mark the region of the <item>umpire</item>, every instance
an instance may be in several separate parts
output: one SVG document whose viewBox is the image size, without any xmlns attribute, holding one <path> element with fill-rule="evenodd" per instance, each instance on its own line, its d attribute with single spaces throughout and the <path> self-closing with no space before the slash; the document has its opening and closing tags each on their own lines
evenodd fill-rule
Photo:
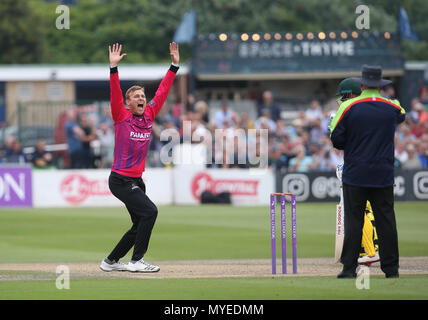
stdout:
<svg viewBox="0 0 428 320">
<path fill-rule="evenodd" d="M 362 69 L 362 78 L 352 78 L 359 82 L 362 92 L 360 96 L 348 100 L 342 103 L 331 123 L 331 138 L 334 148 L 344 150 L 344 166 L 342 179 L 343 183 L 345 222 L 345 235 L 341 260 L 344 269 L 338 274 L 337 278 L 355 278 L 361 244 L 364 215 L 367 199 L 372 204 L 373 212 L 375 217 L 379 240 L 381 268 L 387 278 L 399 277 L 399 261 L 398 240 L 394 208 L 394 196 L 393 192 L 394 176 L 394 136 L 397 125 L 405 120 L 405 111 L 400 105 L 399 100 L 388 100 L 381 96 L 379 92 L 380 88 L 392 82 L 382 79 L 382 67 L 364 65 Z"/>
</svg>

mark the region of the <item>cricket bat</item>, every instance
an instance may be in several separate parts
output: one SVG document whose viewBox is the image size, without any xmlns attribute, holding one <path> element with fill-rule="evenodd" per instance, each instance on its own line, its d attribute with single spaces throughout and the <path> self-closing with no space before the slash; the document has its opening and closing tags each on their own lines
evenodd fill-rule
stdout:
<svg viewBox="0 0 428 320">
<path fill-rule="evenodd" d="M 341 261 L 340 260 L 343 246 L 344 236 L 344 225 L 343 208 L 341 204 L 337 204 L 336 207 L 336 228 L 335 249 L 335 263 L 340 263 Z"/>
<path fill-rule="evenodd" d="M 343 247 L 344 235 L 344 214 L 343 193 L 343 189 L 341 184 L 340 189 L 341 189 L 340 196 L 340 203 L 336 205 L 336 225 L 335 248 L 335 258 L 334 256 L 335 263 L 341 263 L 341 256 Z M 342 175 L 343 165 L 338 165 L 337 167 L 336 174 L 340 182 Z"/>
</svg>

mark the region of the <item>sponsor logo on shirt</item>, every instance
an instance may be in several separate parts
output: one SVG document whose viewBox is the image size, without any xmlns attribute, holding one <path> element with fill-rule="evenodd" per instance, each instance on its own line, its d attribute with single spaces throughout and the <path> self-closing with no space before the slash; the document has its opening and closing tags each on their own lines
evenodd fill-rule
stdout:
<svg viewBox="0 0 428 320">
<path fill-rule="evenodd" d="M 131 140 L 144 141 L 150 140 L 151 134 L 150 132 L 143 133 L 135 132 L 131 131 L 130 134 L 130 138 Z"/>
</svg>

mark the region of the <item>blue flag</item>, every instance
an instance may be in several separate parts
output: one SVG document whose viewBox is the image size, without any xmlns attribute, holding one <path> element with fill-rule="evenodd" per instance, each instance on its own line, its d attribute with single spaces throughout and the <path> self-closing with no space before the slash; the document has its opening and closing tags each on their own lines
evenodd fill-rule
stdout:
<svg viewBox="0 0 428 320">
<path fill-rule="evenodd" d="M 404 40 L 408 40 L 419 41 L 419 39 L 416 33 L 412 27 L 411 26 L 406 12 L 404 8 L 400 6 L 399 15 L 399 31 L 402 39 Z"/>
<path fill-rule="evenodd" d="M 192 42 L 194 37 L 196 33 L 196 13 L 194 9 L 192 9 L 186 13 L 183 18 L 179 26 L 174 35 L 173 41 L 177 43 L 177 44 L 182 43 Z"/>
</svg>

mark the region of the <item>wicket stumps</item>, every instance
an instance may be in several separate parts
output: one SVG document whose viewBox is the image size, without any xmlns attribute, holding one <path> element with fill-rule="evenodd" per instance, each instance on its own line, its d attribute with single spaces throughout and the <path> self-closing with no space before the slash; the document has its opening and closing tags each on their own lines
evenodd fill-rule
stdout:
<svg viewBox="0 0 428 320">
<path fill-rule="evenodd" d="M 295 194 L 291 193 L 272 193 L 270 196 L 270 204 L 271 236 L 271 240 L 272 270 L 272 274 L 276 274 L 276 237 L 275 214 L 275 196 L 281 196 L 281 233 L 282 255 L 282 273 L 285 274 L 287 273 L 286 252 L 286 205 L 285 196 L 291 196 L 291 201 L 292 239 L 292 254 L 293 270 L 293 274 L 297 274 L 297 252 L 296 229 L 296 198 Z"/>
</svg>

